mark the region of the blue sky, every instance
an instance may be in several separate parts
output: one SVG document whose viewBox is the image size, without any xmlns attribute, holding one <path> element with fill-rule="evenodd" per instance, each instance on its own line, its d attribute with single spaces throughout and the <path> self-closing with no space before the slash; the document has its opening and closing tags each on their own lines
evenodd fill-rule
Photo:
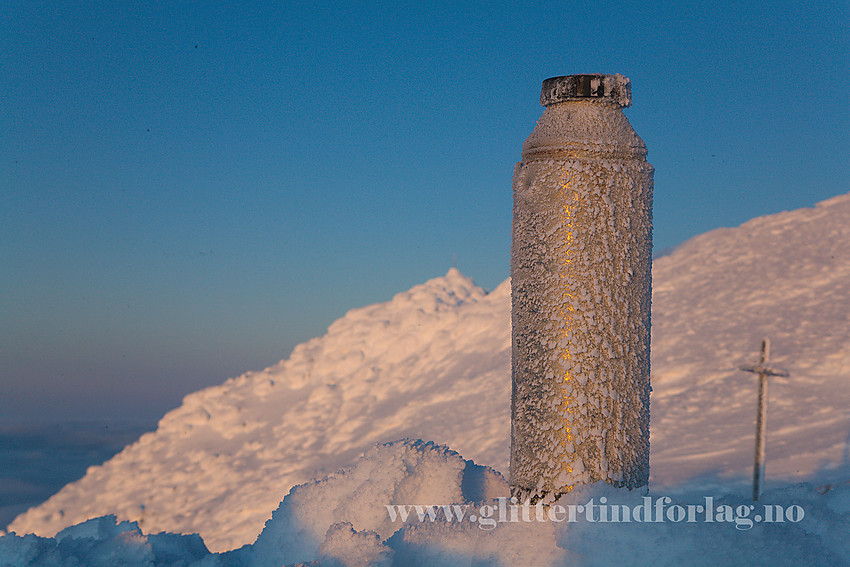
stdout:
<svg viewBox="0 0 850 567">
<path fill-rule="evenodd" d="M 625 113 L 647 145 L 655 176 L 655 252 L 716 227 L 737 225 L 755 216 L 802 207 L 850 190 L 848 179 L 848 6 L 846 2 L 590 3 L 237 3 L 59 3 L 10 1 L 0 19 L 0 262 L 0 416 L 10 419 L 156 419 L 192 390 L 274 363 L 352 308 L 379 301 L 444 272 L 454 263 L 484 287 L 493 288 L 509 275 L 512 167 L 540 112 L 539 86 L 546 77 L 585 72 L 621 73 L 632 79 L 634 106 Z"/>
</svg>

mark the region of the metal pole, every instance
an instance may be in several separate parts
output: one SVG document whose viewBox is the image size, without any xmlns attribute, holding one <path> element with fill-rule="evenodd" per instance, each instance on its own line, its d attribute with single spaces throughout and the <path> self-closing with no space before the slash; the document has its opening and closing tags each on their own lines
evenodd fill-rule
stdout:
<svg viewBox="0 0 850 567">
<path fill-rule="evenodd" d="M 756 425 L 756 441 L 753 480 L 753 500 L 757 502 L 760 492 L 760 479 L 763 470 L 765 453 L 766 422 L 767 400 L 767 373 L 759 373 L 758 411 Z"/>
<path fill-rule="evenodd" d="M 756 439 L 753 478 L 753 500 L 757 502 L 760 492 L 760 483 L 764 475 L 766 426 L 767 398 L 767 376 L 777 376 L 786 377 L 790 374 L 784 370 L 767 366 L 770 356 L 770 341 L 766 337 L 762 342 L 759 364 L 752 366 L 740 366 L 741 370 L 758 374 L 759 380 L 758 404 L 756 422 Z"/>
</svg>

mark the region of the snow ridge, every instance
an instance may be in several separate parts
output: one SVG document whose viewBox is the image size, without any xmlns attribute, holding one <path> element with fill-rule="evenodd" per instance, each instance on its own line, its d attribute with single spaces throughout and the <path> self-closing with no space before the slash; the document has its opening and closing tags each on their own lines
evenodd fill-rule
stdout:
<svg viewBox="0 0 850 567">
<path fill-rule="evenodd" d="M 449 446 L 469 459 L 507 473 L 510 429 L 510 289 L 507 280 L 489 294 L 454 269 L 387 302 L 353 310 L 329 327 L 327 334 L 298 346 L 289 358 L 261 372 L 251 372 L 186 397 L 182 405 L 162 418 L 159 427 L 43 504 L 18 517 L 9 530 L 50 535 L 86 519 L 109 514 L 138 523 L 144 532 L 199 533 L 211 551 L 222 551 L 253 542 L 290 487 L 350 466 L 376 443 L 407 437 L 427 439 Z M 750 375 L 737 370 L 738 365 L 754 362 L 762 335 L 771 337 L 775 364 L 790 370 L 791 378 L 771 383 L 767 441 L 767 490 L 801 480 L 827 485 L 850 479 L 850 391 L 847 387 L 850 359 L 850 195 L 842 195 L 809 208 L 754 219 L 737 228 L 717 230 L 695 238 L 654 263 L 652 367 L 651 487 L 670 491 L 685 486 L 745 494 L 751 472 L 756 386 Z"/>
<path fill-rule="evenodd" d="M 267 518 L 292 486 L 323 476 L 351 464 L 374 443 L 408 437 L 430 439 L 506 467 L 510 385 L 504 378 L 510 359 L 509 287 L 505 283 L 489 294 L 453 268 L 445 275 L 396 295 L 391 301 L 353 310 L 331 325 L 326 335 L 297 346 L 289 358 L 261 372 L 251 372 L 187 396 L 180 407 L 165 415 L 156 429 L 100 467 L 92 467 L 83 479 L 64 488 L 45 504 L 17 518 L 10 530 L 50 534 L 90 517 L 111 513 L 137 521 L 143 530 L 199 533 L 212 551 L 231 549 L 255 540 Z"/>
</svg>

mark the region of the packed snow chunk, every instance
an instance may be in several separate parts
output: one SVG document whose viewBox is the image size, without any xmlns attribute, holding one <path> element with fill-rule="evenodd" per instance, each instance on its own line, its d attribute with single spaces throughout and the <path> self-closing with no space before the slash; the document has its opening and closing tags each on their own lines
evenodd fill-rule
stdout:
<svg viewBox="0 0 850 567">
<path fill-rule="evenodd" d="M 700 493 L 685 494 L 674 498 L 637 491 L 628 491 L 597 483 L 576 489 L 558 501 L 560 506 L 577 508 L 576 520 L 557 526 L 558 544 L 575 554 L 575 564 L 587 567 L 602 567 L 626 565 L 637 567 L 743 565 L 795 566 L 825 566 L 850 565 L 850 548 L 846 536 L 850 529 L 850 513 L 839 514 L 830 509 L 828 501 L 809 484 L 793 485 L 764 493 L 758 502 L 739 496 L 710 497 Z"/>
<path fill-rule="evenodd" d="M 835 485 L 828 485 L 817 488 L 821 494 L 825 494 L 830 509 L 839 514 L 850 515 L 850 480 L 837 486 Z M 835 490 L 841 487 L 843 488 Z"/>
<path fill-rule="evenodd" d="M 16 567 L 42 565 L 48 566 L 61 565 L 62 561 L 58 553 L 55 540 L 29 534 L 21 537 L 13 533 L 0 537 L 0 567 Z"/>
<path fill-rule="evenodd" d="M 349 521 L 331 525 L 319 550 L 319 564 L 324 567 L 391 567 L 394 555 L 393 550 L 382 544 L 379 535 L 372 531 L 355 531 Z"/>
<path fill-rule="evenodd" d="M 138 526 L 135 522 L 124 521 L 118 522 L 114 515 L 110 515 L 102 517 L 95 518 L 67 528 L 56 534 L 55 539 L 59 542 L 65 539 L 79 540 L 80 539 L 89 539 L 97 541 L 104 541 L 112 539 L 126 532 L 141 533 Z"/>
<path fill-rule="evenodd" d="M 32 534 L 20 537 L 15 534 L 0 537 L 0 567 L 74 567 L 84 565 L 88 567 L 112 567 L 118 565 L 133 567 L 172 566 L 176 567 L 191 565 L 208 556 L 209 552 L 199 536 L 171 534 L 143 535 L 135 522 L 117 522 L 114 515 L 92 519 L 65 529 L 52 538 L 43 538 Z"/>
<path fill-rule="evenodd" d="M 364 455 L 354 467 L 339 472 L 319 481 L 294 487 L 276 510 L 253 546 L 252 567 L 268 566 L 312 561 L 318 557 L 321 549 L 338 550 L 344 538 L 333 525 L 344 522 L 357 532 L 374 532 L 383 541 L 403 526 L 404 521 L 394 521 L 389 510 L 401 505 L 450 505 L 476 499 L 493 498 L 507 494 L 507 486 L 502 476 L 492 470 L 467 462 L 457 453 L 443 446 L 419 440 L 403 440 L 375 446 Z M 363 540 L 359 536 L 350 541 L 359 548 Z"/>
<path fill-rule="evenodd" d="M 156 558 L 156 565 L 172 565 L 176 566 L 189 565 L 201 558 L 211 557 L 209 552 L 201 537 L 197 534 L 185 534 L 159 533 L 146 536 Z"/>
<path fill-rule="evenodd" d="M 443 567 L 510 567 L 514 566 L 533 567 L 555 567 L 581 565 L 569 562 L 570 553 L 558 547 L 552 523 L 515 521 L 499 522 L 499 501 L 490 501 L 469 509 L 470 515 L 465 516 L 464 521 L 447 521 L 446 516 L 437 516 L 436 521 L 410 523 L 388 540 L 387 544 L 395 550 L 395 565 L 407 567 L 430 567 L 436 565 Z M 502 498 L 502 505 L 510 507 L 509 500 Z"/>
</svg>

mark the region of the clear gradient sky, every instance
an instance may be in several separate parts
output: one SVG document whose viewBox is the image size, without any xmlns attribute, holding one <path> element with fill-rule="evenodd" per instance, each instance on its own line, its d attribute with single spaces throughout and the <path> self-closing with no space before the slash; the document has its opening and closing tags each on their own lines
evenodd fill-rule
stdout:
<svg viewBox="0 0 850 567">
<path fill-rule="evenodd" d="M 574 73 L 621 73 L 632 79 L 634 104 L 625 113 L 648 147 L 655 168 L 655 253 L 715 227 L 737 225 L 755 216 L 802 207 L 849 190 L 848 44 L 850 13 L 847 2 L 497 2 L 489 3 L 309 2 L 44 2 L 9 0 L 0 13 L 0 419 L 156 419 L 191 391 L 276 362 L 352 308 L 380 301 L 446 271 L 452 264 L 490 289 L 509 276 L 512 168 L 542 109 L 537 102 L 543 78 Z"/>
</svg>

